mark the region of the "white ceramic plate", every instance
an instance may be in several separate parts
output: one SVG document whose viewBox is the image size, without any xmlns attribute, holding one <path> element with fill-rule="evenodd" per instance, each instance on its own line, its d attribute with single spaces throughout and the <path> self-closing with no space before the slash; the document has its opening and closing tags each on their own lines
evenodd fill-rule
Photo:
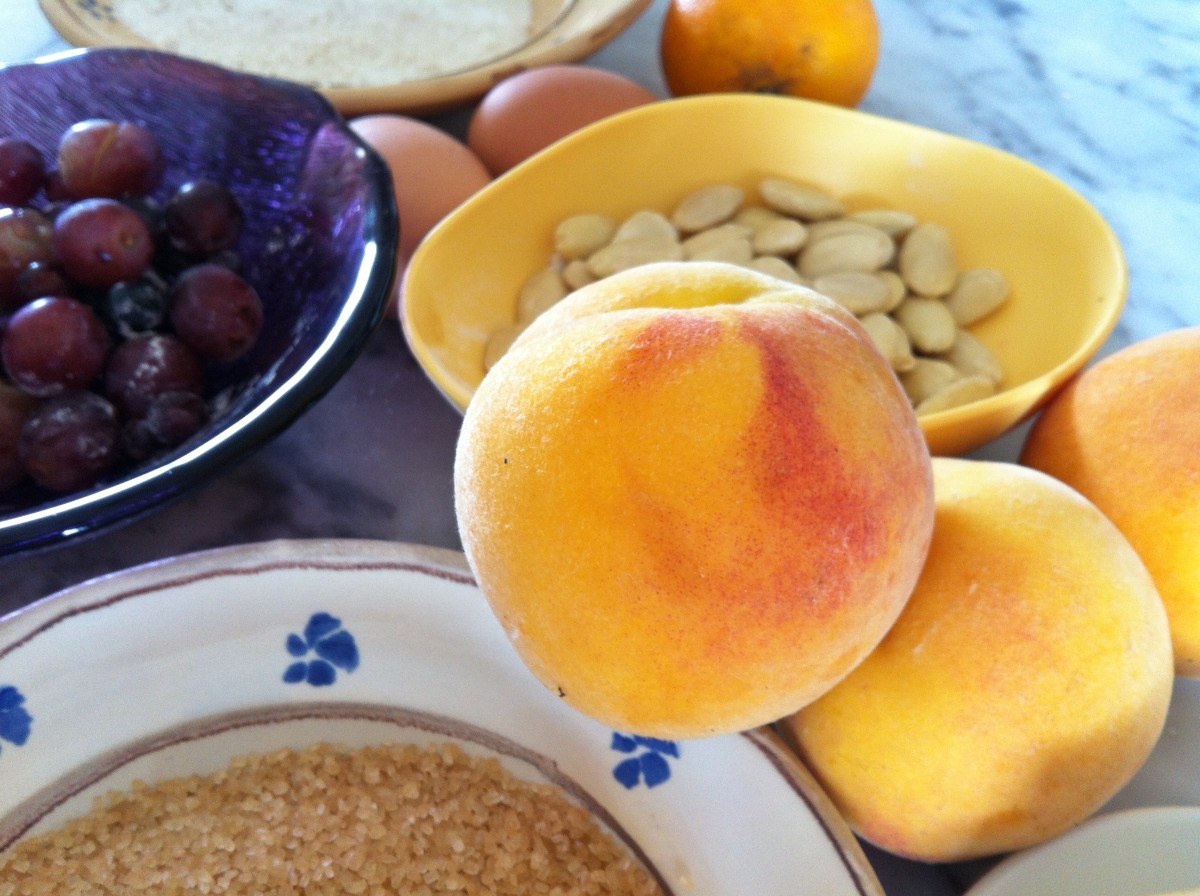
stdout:
<svg viewBox="0 0 1200 896">
<path fill-rule="evenodd" d="M 597 51 L 623 32 L 649 7 L 651 0 L 532 0 L 532 32 L 526 42 L 506 53 L 473 66 L 439 76 L 396 83 L 351 85 L 320 89 L 345 117 L 383 111 L 428 114 L 443 111 L 477 98 L 503 78 L 532 66 L 577 61 Z M 130 30 L 121 19 L 121 0 L 38 0 L 44 13 L 63 38 L 78 46 L 154 46 L 147 38 Z M 227 28 L 256 33 L 255 23 L 240 20 L 230 12 Z M 178 47 L 156 46 L 156 48 L 184 52 Z M 387 54 L 390 48 L 380 47 L 379 54 Z"/>
<path fill-rule="evenodd" d="M 92 796 L 130 783 L 216 770 L 237 754 L 327 740 L 354 746 L 386 740 L 421 743 L 451 738 L 470 750 L 495 755 L 516 772 L 563 783 L 647 860 L 673 894 L 797 894 L 881 896 L 883 892 L 856 841 L 802 766 L 768 733 L 762 731 L 682 743 L 639 741 L 576 713 L 538 683 L 519 661 L 457 553 L 378 542 L 294 541 L 218 550 L 154 564 L 78 586 L 0 621 L 0 849 L 87 809 Z"/>
<path fill-rule="evenodd" d="M 1188 891 L 1200 893 L 1200 807 L 1159 807 L 1125 810 L 1098 816 L 1050 842 L 1015 855 L 996 866 L 969 890 L 967 896 L 1151 896 Z"/>
</svg>

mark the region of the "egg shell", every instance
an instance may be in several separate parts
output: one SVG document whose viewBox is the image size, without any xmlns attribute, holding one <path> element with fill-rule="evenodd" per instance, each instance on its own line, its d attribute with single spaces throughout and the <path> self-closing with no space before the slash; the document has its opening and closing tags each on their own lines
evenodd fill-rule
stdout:
<svg viewBox="0 0 1200 896">
<path fill-rule="evenodd" d="M 484 164 L 464 143 L 448 133 L 422 120 L 395 114 L 380 113 L 356 118 L 349 122 L 351 128 L 383 157 L 390 169 L 396 200 L 400 226 L 396 287 L 388 313 L 395 317 L 405 268 L 416 247 L 429 231 L 448 214 L 490 182 L 491 176 Z"/>
<path fill-rule="evenodd" d="M 549 145 L 579 129 L 609 116 L 660 99 L 652 91 L 617 73 L 582 65 L 557 64 L 532 68 L 501 81 L 482 98 L 469 123 L 467 143 L 493 174 L 497 176 Z"/>
</svg>

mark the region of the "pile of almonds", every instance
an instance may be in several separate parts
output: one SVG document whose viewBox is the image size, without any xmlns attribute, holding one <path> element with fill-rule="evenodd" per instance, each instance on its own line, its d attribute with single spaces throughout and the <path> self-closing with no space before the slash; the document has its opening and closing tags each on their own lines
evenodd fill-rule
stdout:
<svg viewBox="0 0 1200 896">
<path fill-rule="evenodd" d="M 630 267 L 660 261 L 707 260 L 743 265 L 814 289 L 834 299 L 855 314 L 894 367 L 918 415 L 945 410 L 995 394 L 1004 374 L 991 350 L 966 329 L 999 308 L 1008 298 L 1010 288 L 1002 272 L 991 268 L 960 270 L 947 229 L 900 210 L 872 209 L 849 212 L 839 199 L 813 186 L 768 177 L 757 184 L 758 203 L 748 202 L 745 190 L 729 183 L 706 186 L 683 198 L 669 214 L 642 209 L 621 222 L 603 214 L 585 213 L 563 220 L 554 232 L 554 253 L 547 267 L 529 278 L 519 294 L 513 323 L 493 333 L 485 349 L 485 368 L 495 363 L 516 337 L 540 313 L 576 289 Z"/>
</svg>

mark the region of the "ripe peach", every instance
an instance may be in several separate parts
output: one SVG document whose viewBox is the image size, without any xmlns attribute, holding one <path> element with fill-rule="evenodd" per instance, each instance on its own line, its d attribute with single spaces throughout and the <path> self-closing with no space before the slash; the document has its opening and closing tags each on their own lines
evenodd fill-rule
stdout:
<svg viewBox="0 0 1200 896">
<path fill-rule="evenodd" d="M 893 374 L 853 315 L 811 290 L 728 264 L 687 262 L 650 265 L 620 273 L 578 291 L 540 317 L 487 375 L 466 411 L 455 462 L 456 511 L 463 545 L 481 588 L 524 661 L 543 682 L 576 708 L 621 730 L 672 739 L 732 732 L 775 720 L 819 695 L 861 661 L 893 623 L 911 591 L 927 549 L 933 520 L 930 458 L 921 430 Z"/>
<path fill-rule="evenodd" d="M 1031 428 L 1020 461 L 1062 480 L 1089 498 L 1121 529 L 1147 565 L 1164 600 L 1172 631 L 1177 675 L 1200 676 L 1200 406 L 1195 397 L 1200 388 L 1200 327 L 1190 327 L 1149 338 L 1108 356 L 1080 373 L 1047 407 Z"/>
<path fill-rule="evenodd" d="M 925 862 L 958 861 L 1030 846 L 1063 832 L 1096 811 L 1142 766 L 1162 731 L 1174 681 L 1166 613 L 1147 570 L 1125 538 L 1095 506 L 1056 479 L 1013 463 L 934 458 L 936 512 L 932 545 L 916 588 L 900 618 L 871 655 L 828 693 L 785 721 L 799 751 L 853 827 L 864 837 L 889 851 Z"/>
</svg>

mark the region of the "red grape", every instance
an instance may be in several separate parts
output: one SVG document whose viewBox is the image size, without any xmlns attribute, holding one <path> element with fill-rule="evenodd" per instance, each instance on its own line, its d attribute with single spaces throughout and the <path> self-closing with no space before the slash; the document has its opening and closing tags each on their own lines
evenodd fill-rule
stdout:
<svg viewBox="0 0 1200 896">
<path fill-rule="evenodd" d="M 179 250 L 202 259 L 208 259 L 234 246 L 240 236 L 244 219 L 242 207 L 232 192 L 225 185 L 209 180 L 198 180 L 183 184 L 168 200 L 165 206 L 165 227 L 170 240 Z"/>
<path fill-rule="evenodd" d="M 0 359 L 10 380 L 19 388 L 31 395 L 42 397 L 54 396 L 72 389 L 87 388 L 102 372 L 108 351 L 108 335 L 102 323 L 91 307 L 75 299 L 66 297 L 45 297 L 25 305 L 11 317 L 0 345 Z"/>
<path fill-rule="evenodd" d="M 61 173 L 56 168 L 47 171 L 44 187 L 44 194 L 49 203 L 69 203 L 75 199 L 62 181 Z"/>
<path fill-rule="evenodd" d="M 197 432 L 210 420 L 212 415 L 208 403 L 197 394 L 189 392 L 175 391 L 159 394 L 149 405 L 144 416 L 128 421 L 122 433 L 123 450 L 128 457 L 136 461 L 143 461 L 166 449 L 175 447 Z"/>
<path fill-rule="evenodd" d="M 178 336 L 201 356 L 219 361 L 231 361 L 245 354 L 257 339 L 263 325 L 263 309 L 260 298 L 252 286 L 237 273 L 222 265 L 207 263 L 188 268 L 177 280 L 172 290 L 169 314 L 170 322 Z"/>
<path fill-rule="evenodd" d="M 110 402 L 95 392 L 75 391 L 47 400 L 31 412 L 22 429 L 18 444 L 19 455 L 26 471 L 35 482 L 55 492 L 72 492 L 95 484 L 119 459 L 120 431 L 116 413 Z"/>
<path fill-rule="evenodd" d="M 0 312 L 12 312 L 22 303 L 16 284 L 23 271 L 33 262 L 52 262 L 55 256 L 52 240 L 53 227 L 49 219 L 39 211 L 30 208 L 4 209 L 0 210 Z"/>
<path fill-rule="evenodd" d="M 152 193 L 160 183 L 165 167 L 165 162 L 161 144 L 151 131 L 135 123 L 102 119 L 90 119 L 73 124 L 62 136 L 57 149 L 57 172 L 66 190 L 75 198 L 103 197 L 116 198 L 127 195 Z"/>
<path fill-rule="evenodd" d="M 242 357 L 260 336 L 265 312 L 256 289 L 242 277 L 237 245 L 244 225 L 244 209 L 227 185 L 203 179 L 184 183 L 163 202 L 157 196 L 166 167 L 163 149 L 152 132 L 132 122 L 90 118 L 63 132 L 49 165 L 26 139 L 0 136 L 0 374 L 0 494 L 28 481 L 61 493 L 89 487 L 110 471 L 140 463 L 185 441 L 226 410 L 237 383 L 208 398 L 205 361 L 227 362 Z"/>
<path fill-rule="evenodd" d="M 34 261 L 29 263 L 16 279 L 15 294 L 21 304 L 25 304 L 35 299 L 50 296 L 69 296 L 72 291 L 72 286 L 61 272 L 48 261 Z"/>
<path fill-rule="evenodd" d="M 24 467 L 19 457 L 18 448 L 19 437 L 25 421 L 37 403 L 36 399 L 6 383 L 0 382 L 0 491 L 8 489 L 22 481 L 25 477 Z"/>
<path fill-rule="evenodd" d="M 142 217 L 130 207 L 116 200 L 104 198 L 91 198 L 74 203 L 55 219 L 53 227 L 53 245 L 62 269 L 71 278 L 89 286 L 108 287 L 117 282 L 138 277 L 146 271 L 153 259 L 155 240 Z"/>
<path fill-rule="evenodd" d="M 105 373 L 105 393 L 121 413 L 129 417 L 142 417 L 154 399 L 165 392 L 189 392 L 201 396 L 204 391 L 204 378 L 201 364 L 195 353 L 178 338 L 170 334 L 156 333 L 138 336 L 125 341 L 112 352 Z"/>
<path fill-rule="evenodd" d="M 42 188 L 46 178 L 46 170 L 41 154 L 33 145 L 23 138 L 10 136 L 0 138 L 0 204 L 16 207 L 26 205 Z"/>
<path fill-rule="evenodd" d="M 169 391 L 158 395 L 150 404 L 143 418 L 149 436 L 164 448 L 177 446 L 199 430 L 208 420 L 208 405 L 198 394 L 185 391 Z"/>
</svg>

